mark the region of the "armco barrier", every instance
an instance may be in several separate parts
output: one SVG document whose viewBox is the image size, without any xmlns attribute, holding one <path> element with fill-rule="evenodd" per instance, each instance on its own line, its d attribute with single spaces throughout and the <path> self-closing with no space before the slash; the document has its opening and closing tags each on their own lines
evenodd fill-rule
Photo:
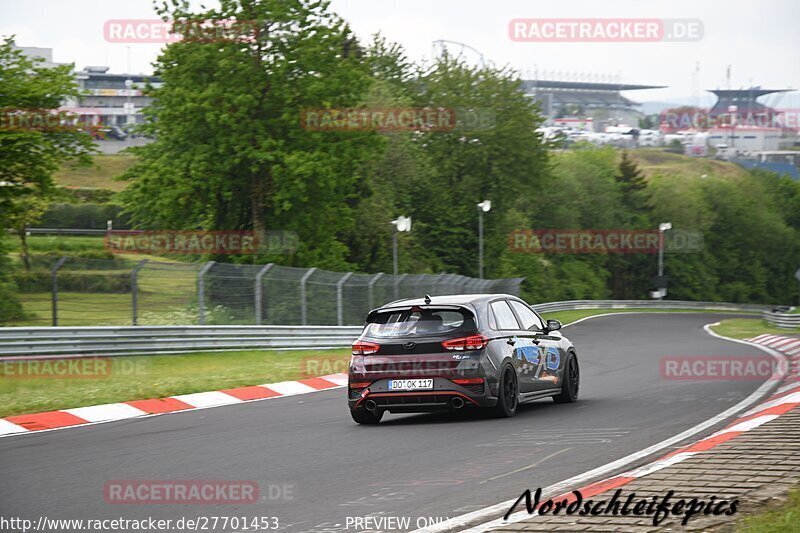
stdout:
<svg viewBox="0 0 800 533">
<path fill-rule="evenodd" d="M 719 302 L 702 302 L 659 300 L 572 300 L 539 304 L 532 306 L 540 313 L 584 309 L 618 309 L 631 308 L 705 310 L 734 311 L 743 311 L 760 313 L 768 310 L 775 306 L 752 304 L 743 304 Z"/>
<path fill-rule="evenodd" d="M 0 328 L 0 357 L 18 357 L 55 355 L 68 356 L 100 355 L 111 356 L 223 350 L 258 349 L 336 348 L 350 345 L 362 331 L 362 326 L 143 326 L 139 327 L 72 327 Z"/>
<path fill-rule="evenodd" d="M 68 327 L 0 328 L 0 357 L 6 358 L 40 356 L 131 355 L 169 353 L 181 353 L 201 350 L 214 351 L 249 349 L 269 349 L 332 348 L 348 346 L 356 339 L 362 330 L 362 326 L 157 326 L 107 327 Z M 540 313 L 581 309 L 609 309 L 632 308 L 740 311 L 763 313 L 768 320 L 770 306 L 713 302 L 660 301 L 644 300 L 575 300 L 538 304 L 533 307 Z M 791 320 L 800 320 L 800 314 Z"/>
<path fill-rule="evenodd" d="M 779 328 L 790 329 L 800 329 L 800 314 L 793 314 L 777 313 L 770 311 L 763 311 L 763 318 L 771 325 Z"/>
</svg>

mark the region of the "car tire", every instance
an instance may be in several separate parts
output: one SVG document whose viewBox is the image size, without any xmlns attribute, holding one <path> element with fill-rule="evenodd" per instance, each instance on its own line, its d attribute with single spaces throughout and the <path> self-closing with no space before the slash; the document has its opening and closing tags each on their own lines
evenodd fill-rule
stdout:
<svg viewBox="0 0 800 533">
<path fill-rule="evenodd" d="M 366 425 L 375 425 L 379 423 L 384 413 L 383 411 L 372 412 L 362 408 L 359 409 L 351 410 L 351 415 L 354 421 L 359 424 Z"/>
<path fill-rule="evenodd" d="M 519 402 L 518 393 L 519 393 L 516 372 L 512 366 L 508 365 L 504 369 L 498 387 L 498 399 L 497 404 L 494 408 L 494 414 L 498 417 L 503 418 L 507 418 L 515 416 Z"/>
<path fill-rule="evenodd" d="M 561 393 L 552 397 L 555 403 L 573 403 L 577 401 L 579 392 L 580 382 L 580 375 L 578 362 L 577 358 L 574 354 L 570 353 L 565 365 L 564 378 L 561 389 Z"/>
</svg>

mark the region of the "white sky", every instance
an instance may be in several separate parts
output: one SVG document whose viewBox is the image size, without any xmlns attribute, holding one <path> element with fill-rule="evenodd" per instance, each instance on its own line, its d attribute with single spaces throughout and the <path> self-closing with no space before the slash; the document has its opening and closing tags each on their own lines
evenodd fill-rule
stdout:
<svg viewBox="0 0 800 533">
<path fill-rule="evenodd" d="M 700 62 L 699 89 L 726 87 L 725 68 L 732 64 L 731 87 L 736 88 L 757 85 L 768 88 L 800 88 L 800 35 L 796 0 L 491 0 L 332 0 L 332 9 L 344 17 L 363 40 L 376 31 L 403 45 L 412 59 L 431 58 L 433 41 L 442 39 L 467 43 L 496 64 L 508 64 L 533 77 L 534 68 L 541 72 L 620 75 L 622 82 L 670 86 L 665 89 L 627 94 L 636 101 L 654 101 L 692 97 L 694 64 Z M 54 48 L 55 62 L 74 62 L 79 69 L 87 65 L 108 65 L 113 73 L 130 71 L 148 73 L 161 45 L 107 43 L 103 36 L 103 23 L 110 19 L 156 19 L 150 0 L 0 0 L 0 35 L 16 34 L 18 45 Z M 704 26 L 704 38 L 697 42 L 628 43 L 513 43 L 508 35 L 508 22 L 515 18 L 647 18 L 700 19 Z M 794 93 L 781 102 L 779 107 L 800 107 L 800 93 Z"/>
</svg>

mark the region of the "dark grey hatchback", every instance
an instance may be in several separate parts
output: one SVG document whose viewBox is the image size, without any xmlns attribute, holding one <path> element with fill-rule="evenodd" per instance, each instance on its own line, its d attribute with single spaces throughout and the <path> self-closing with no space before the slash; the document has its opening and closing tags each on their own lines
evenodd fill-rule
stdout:
<svg viewBox="0 0 800 533">
<path fill-rule="evenodd" d="M 440 296 L 394 301 L 369 313 L 362 334 L 353 345 L 349 371 L 348 400 L 353 419 L 360 424 L 377 424 L 385 412 L 402 413 L 477 407 L 493 409 L 500 417 L 513 417 L 520 403 L 552 396 L 557 403 L 571 403 L 577 401 L 580 382 L 578 361 L 573 344 L 560 333 L 561 324 L 556 320 L 545 321 L 521 299 L 507 294 L 473 294 Z"/>
</svg>

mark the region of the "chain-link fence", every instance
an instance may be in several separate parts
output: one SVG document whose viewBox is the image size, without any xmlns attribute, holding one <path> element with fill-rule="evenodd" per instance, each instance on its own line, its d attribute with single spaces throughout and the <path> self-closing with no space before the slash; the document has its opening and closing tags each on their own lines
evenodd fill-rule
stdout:
<svg viewBox="0 0 800 533">
<path fill-rule="evenodd" d="M 360 325 L 369 310 L 390 301 L 401 298 L 464 293 L 505 293 L 519 295 L 522 278 L 483 280 L 452 274 L 409 274 L 397 275 L 335 272 L 313 268 L 300 268 L 275 265 L 243 265 L 210 262 L 201 263 L 163 262 L 141 260 L 73 258 L 52 256 L 37 258 L 30 271 L 17 277 L 22 299 L 29 314 L 28 325 L 88 326 L 97 325 Z"/>
</svg>

